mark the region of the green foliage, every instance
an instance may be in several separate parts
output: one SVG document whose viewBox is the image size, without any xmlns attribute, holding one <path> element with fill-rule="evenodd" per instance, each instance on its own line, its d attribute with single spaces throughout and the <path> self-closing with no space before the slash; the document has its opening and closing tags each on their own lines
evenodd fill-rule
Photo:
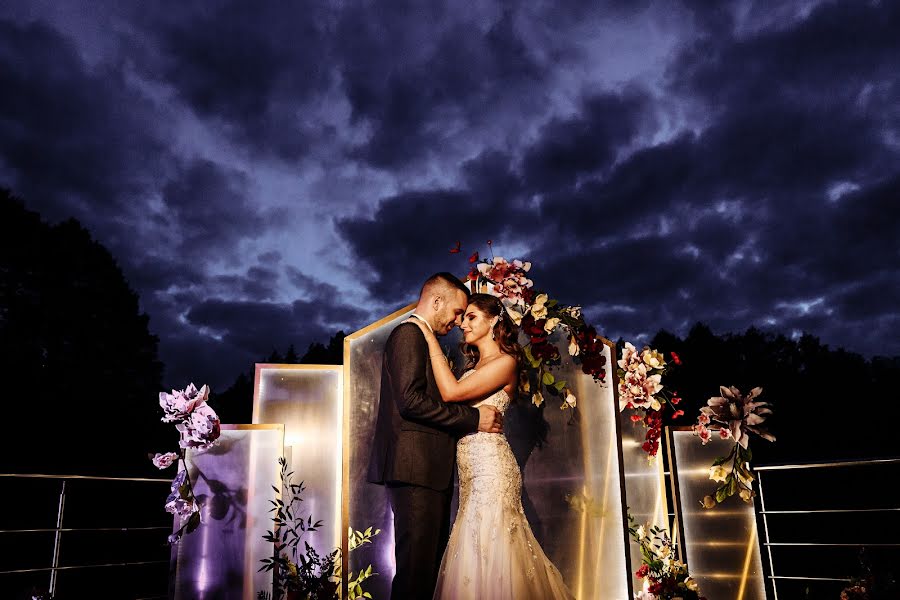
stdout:
<svg viewBox="0 0 900 600">
<path fill-rule="evenodd" d="M 288 472 L 287 461 L 280 457 L 282 490 L 272 486 L 276 494 L 281 494 L 281 498 L 270 500 L 273 528 L 264 535 L 264 539 L 274 545 L 274 556 L 262 559 L 259 571 L 273 571 L 273 593 L 270 597 L 268 592 L 260 591 L 256 597 L 260 600 L 284 600 L 289 597 L 301 600 L 324 600 L 340 597 L 340 585 L 342 578 L 339 548 L 325 555 L 321 555 L 302 538 L 308 533 L 316 531 L 322 524 L 321 520 L 314 521 L 311 515 L 304 517 L 301 513 L 302 494 L 305 490 L 304 481 L 297 484 L 292 482 L 293 472 Z M 361 586 L 369 578 L 377 574 L 370 565 L 355 575 L 351 571 L 348 575 L 348 599 L 353 600 L 360 598 L 372 598 Z M 370 527 L 363 531 L 349 530 L 348 552 L 372 542 L 372 538 L 380 533 L 380 529 Z M 303 541 L 302 552 L 299 546 Z"/>
</svg>

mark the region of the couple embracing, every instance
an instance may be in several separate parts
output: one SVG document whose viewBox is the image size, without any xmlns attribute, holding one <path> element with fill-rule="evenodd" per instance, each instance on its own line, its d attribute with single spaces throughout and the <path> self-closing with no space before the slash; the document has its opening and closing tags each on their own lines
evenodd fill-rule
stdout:
<svg viewBox="0 0 900 600">
<path fill-rule="evenodd" d="M 392 330 L 385 347 L 375 439 L 368 475 L 369 482 L 385 485 L 394 517 L 396 573 L 392 585 L 391 600 L 573 599 L 557 568 L 548 560 L 532 533 L 521 503 L 521 473 L 503 431 L 503 415 L 517 391 L 519 372 L 518 330 L 499 299 L 487 294 L 470 294 L 464 284 L 450 273 L 437 273 L 424 282 L 413 316 Z M 464 335 L 462 347 L 468 360 L 465 373 L 457 381 L 436 337 L 448 334 L 457 325 Z M 454 461 L 459 472 L 459 507 L 451 532 L 450 521 Z"/>
</svg>

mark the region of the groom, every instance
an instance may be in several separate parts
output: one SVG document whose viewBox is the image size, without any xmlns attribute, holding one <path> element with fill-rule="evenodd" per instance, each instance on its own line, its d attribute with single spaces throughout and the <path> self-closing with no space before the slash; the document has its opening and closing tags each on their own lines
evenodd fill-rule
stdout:
<svg viewBox="0 0 900 600">
<path fill-rule="evenodd" d="M 392 585 L 391 600 L 418 600 L 432 598 L 441 559 L 449 537 L 451 497 L 456 444 L 458 437 L 477 431 L 501 433 L 503 417 L 491 405 L 474 408 L 463 404 L 443 402 L 434 379 L 427 343 L 419 327 L 412 323 L 402 323 L 394 329 L 387 340 L 383 359 L 380 398 L 373 450 L 369 465 L 368 481 L 386 486 L 394 520 L 396 573 Z M 426 324 L 438 336 L 445 335 L 460 324 L 468 302 L 468 290 L 457 277 L 445 272 L 435 274 L 425 281 L 412 316 Z"/>
</svg>

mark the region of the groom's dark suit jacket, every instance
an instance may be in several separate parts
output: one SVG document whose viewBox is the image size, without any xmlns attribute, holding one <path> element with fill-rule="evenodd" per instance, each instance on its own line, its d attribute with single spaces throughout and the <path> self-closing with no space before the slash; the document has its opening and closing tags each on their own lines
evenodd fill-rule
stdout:
<svg viewBox="0 0 900 600">
<path fill-rule="evenodd" d="M 426 339 L 415 323 L 404 323 L 394 329 L 387 340 L 383 360 L 380 396 L 373 451 L 369 464 L 368 481 L 379 484 L 398 483 L 412 484 L 443 491 L 451 486 L 455 459 L 455 450 L 457 438 L 477 430 L 479 422 L 479 410 L 462 404 L 443 402 L 434 379 Z"/>
</svg>

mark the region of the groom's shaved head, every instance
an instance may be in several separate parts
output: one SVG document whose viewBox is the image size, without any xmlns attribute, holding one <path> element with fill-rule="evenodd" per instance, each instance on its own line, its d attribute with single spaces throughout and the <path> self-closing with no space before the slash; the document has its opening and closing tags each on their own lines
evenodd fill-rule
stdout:
<svg viewBox="0 0 900 600">
<path fill-rule="evenodd" d="M 468 289 L 459 278 L 448 272 L 440 272 L 434 274 L 425 281 L 420 292 L 420 299 L 428 297 L 432 295 L 443 295 L 447 292 L 455 290 L 461 290 L 468 298 L 469 294 Z"/>
</svg>

